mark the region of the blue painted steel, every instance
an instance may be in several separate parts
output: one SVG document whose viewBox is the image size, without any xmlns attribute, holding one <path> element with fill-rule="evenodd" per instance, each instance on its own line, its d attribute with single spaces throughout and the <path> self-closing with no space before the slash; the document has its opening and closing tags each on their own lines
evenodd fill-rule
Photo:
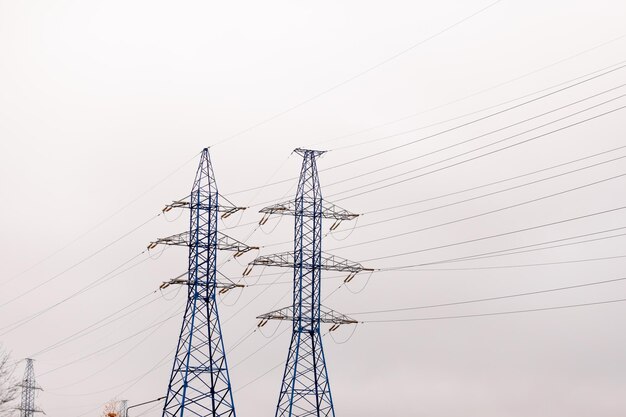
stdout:
<svg viewBox="0 0 626 417">
<path fill-rule="evenodd" d="M 327 417 L 335 415 L 328 377 L 320 330 L 320 293 L 322 261 L 322 219 L 323 203 L 316 163 L 316 158 L 324 152 L 300 149 L 296 151 L 303 157 L 301 172 L 295 202 L 294 280 L 293 297 L 293 331 L 275 417 L 301 417 L 306 416 Z"/>
<path fill-rule="evenodd" d="M 189 282 L 187 302 L 163 411 L 162 417 L 204 417 L 208 416 L 235 417 L 232 393 L 216 300 L 216 276 L 218 205 L 218 193 L 208 150 L 204 148 L 191 192 L 188 278 Z"/>
</svg>

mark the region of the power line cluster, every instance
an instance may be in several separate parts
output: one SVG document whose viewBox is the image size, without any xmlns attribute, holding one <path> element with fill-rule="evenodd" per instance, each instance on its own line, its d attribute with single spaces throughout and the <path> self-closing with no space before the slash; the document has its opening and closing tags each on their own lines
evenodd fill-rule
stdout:
<svg viewBox="0 0 626 417">
<path fill-rule="evenodd" d="M 569 236 L 492 250 L 483 250 L 466 255 L 411 262 L 416 255 L 485 242 L 538 230 L 553 230 L 560 225 L 578 225 L 591 218 L 605 218 L 622 212 L 626 206 L 614 205 L 572 216 L 534 223 L 523 227 L 511 227 L 505 231 L 421 248 L 399 251 L 393 243 L 401 238 L 490 216 L 583 191 L 592 191 L 602 185 L 623 180 L 626 173 L 614 168 L 623 165 L 625 145 L 608 149 L 597 149 L 586 155 L 516 175 L 441 193 L 434 196 L 365 211 L 362 215 L 364 220 L 349 230 L 370 230 L 371 238 L 338 246 L 333 250 L 343 250 L 363 246 L 384 248 L 376 256 L 358 260 L 370 264 L 392 259 L 398 264 L 375 267 L 371 275 L 375 278 L 388 274 L 427 271 L 460 271 L 536 267 L 623 259 L 625 254 L 507 265 L 479 264 L 475 261 L 537 252 L 621 238 L 626 225 L 575 233 Z M 497 117 L 521 109 L 532 111 L 531 106 L 576 90 L 612 76 L 620 76 L 626 65 L 621 61 L 615 64 L 536 92 L 437 123 L 335 148 L 337 152 L 412 134 L 418 131 L 499 109 L 440 131 L 394 145 L 320 170 L 322 174 L 340 172 L 340 168 L 349 167 L 349 176 L 334 175 L 328 188 L 343 185 L 344 189 L 328 195 L 341 201 L 398 189 L 423 178 L 526 146 L 586 124 L 597 123 L 625 110 L 624 95 L 618 93 L 626 84 L 616 84 L 515 122 L 489 128 L 480 134 L 422 153 L 414 147 L 430 140 L 486 123 L 497 123 Z M 417 317 L 404 314 L 429 309 L 482 303 L 615 284 L 626 279 L 620 277 L 551 288 L 434 304 L 375 309 L 353 312 L 360 324 L 417 322 L 501 316 L 607 305 L 625 302 L 623 298 L 529 308 Z M 554 188 L 551 192 L 478 213 L 391 234 L 380 234 L 382 225 L 487 199 L 497 195 L 510 195 L 521 190 L 532 189 L 540 184 Z M 51 368 L 39 375 L 47 375 L 129 343 L 134 344 L 103 367 L 68 385 L 57 387 L 59 391 L 79 384 L 107 371 L 150 339 L 169 321 L 178 317 L 182 309 L 177 307 L 133 333 Z M 119 309 L 33 353 L 33 357 L 43 356 L 130 317 L 160 300 L 160 293 L 173 294 L 174 288 L 151 291 Z M 0 336 L 9 334 L 36 321 L 39 317 L 117 277 L 122 276 L 150 259 L 147 250 L 143 250 L 105 274 L 89 281 L 82 287 L 28 316 L 11 322 L 0 329 Z M 232 279 L 224 276 L 233 286 L 224 287 L 222 302 L 235 291 L 259 291 L 222 323 L 226 323 L 278 285 L 293 283 L 279 280 L 285 275 L 279 274 L 269 283 L 259 281 L 271 274 L 262 274 Z M 164 217 L 162 211 L 58 273 L 1 302 L 0 309 L 21 300 L 30 293 L 44 288 L 133 234 L 157 218 Z M 286 110 L 221 140 L 217 144 L 228 142 L 356 79 L 416 47 L 419 43 L 380 63 Z M 434 206 L 376 220 L 375 215 L 474 192 L 527 178 L 528 181 Z M 147 376 L 166 365 L 174 351 L 170 351 L 141 375 L 116 386 L 82 395 L 86 396 L 112 392 L 121 388 L 119 395 L 125 393 Z M 247 230 L 247 236 L 238 243 L 249 246 L 263 225 L 255 222 L 242 222 L 231 228 Z M 256 192 L 252 202 L 267 188 L 282 186 L 294 178 L 275 181 L 271 178 L 264 185 L 237 191 L 230 195 Z M 240 336 L 224 355 L 248 343 L 263 329 L 253 326 Z M 271 344 L 290 328 L 284 328 L 231 367 L 237 367 Z M 88 234 L 92 228 L 31 267 L 1 284 L 17 279 Z M 611 170 L 611 174 L 579 184 L 575 179 L 577 174 L 596 173 L 602 169 Z M 447 31 L 495 5 L 497 1 L 446 28 L 429 39 Z M 256 378 L 238 386 L 234 392 L 250 386 L 279 367 L 282 362 Z M 384 155 L 401 156 L 391 164 L 370 166 Z M 352 278 L 339 275 L 327 279 L 345 278 L 327 297 L 348 286 Z M 525 130 L 481 144 L 483 140 L 520 127 Z M 99 223 L 98 227 L 164 181 L 162 181 Z M 282 241 L 257 245 L 262 254 L 269 247 L 283 245 L 291 241 Z M 227 386 L 221 404 L 232 404 L 229 381 L 224 381 Z M 241 250 L 218 266 L 236 263 Z M 410 165 L 427 157 L 440 158 L 419 166 Z M 575 183 L 566 188 L 553 185 L 558 179 Z M 261 258 L 266 265 L 279 265 L 278 258 Z M 278 202 L 273 200 L 250 205 L 250 209 Z M 273 213 L 290 211 L 289 207 L 274 206 Z M 396 170 L 403 168 L 401 172 L 380 177 L 383 172 Z M 295 260 L 279 258 L 286 264 L 293 264 Z M 462 149 L 452 156 L 446 153 L 457 148 Z M 184 206 L 186 198 L 174 200 Z M 272 309 L 291 292 L 287 291 Z M 225 411 L 222 415 L 234 415 L 234 411 Z M 172 387 L 172 397 L 180 394 Z M 352 135 L 345 135 L 334 139 L 344 139 Z M 373 178 L 359 185 L 364 178 Z M 330 229 L 323 237 L 334 233 Z M 249 282 L 254 276 L 258 282 Z M 535 177 L 550 172 L 548 176 Z"/>
</svg>

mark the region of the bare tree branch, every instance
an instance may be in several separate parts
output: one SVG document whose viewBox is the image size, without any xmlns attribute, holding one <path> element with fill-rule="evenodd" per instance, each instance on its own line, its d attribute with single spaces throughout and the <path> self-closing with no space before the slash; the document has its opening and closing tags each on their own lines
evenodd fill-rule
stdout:
<svg viewBox="0 0 626 417">
<path fill-rule="evenodd" d="M 5 417 L 12 416 L 15 411 L 15 407 L 12 407 L 10 403 L 15 400 L 18 394 L 18 387 L 13 375 L 15 369 L 15 365 L 11 363 L 9 353 L 5 352 L 0 346 L 0 417 Z"/>
</svg>

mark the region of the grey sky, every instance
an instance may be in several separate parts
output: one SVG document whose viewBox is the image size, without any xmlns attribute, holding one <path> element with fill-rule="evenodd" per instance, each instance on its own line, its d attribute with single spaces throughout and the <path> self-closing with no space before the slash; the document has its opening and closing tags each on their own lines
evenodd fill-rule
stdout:
<svg viewBox="0 0 626 417">
<path fill-rule="evenodd" d="M 191 187 L 200 149 L 209 145 L 220 192 L 238 204 L 252 207 L 240 217 L 232 216 L 220 226 L 231 235 L 262 247 L 263 255 L 290 249 L 292 218 L 254 230 L 262 203 L 292 197 L 296 180 L 241 193 L 235 192 L 298 176 L 300 158 L 289 153 L 298 146 L 332 150 L 318 161 L 322 170 L 448 129 L 507 106 L 440 123 L 618 65 L 624 59 L 626 3 L 622 1 L 504 1 L 337 89 L 227 141 L 221 141 L 284 111 L 376 65 L 488 5 L 491 1 L 392 2 L 320 2 L 0 1 L 0 191 L 2 219 L 0 289 L 0 339 L 16 359 L 31 356 L 146 295 L 133 306 L 148 304 L 125 318 L 70 343 L 35 356 L 35 370 L 45 390 L 38 400 L 49 416 L 95 415 L 109 398 L 128 399 L 131 405 L 165 394 L 185 291 L 149 294 L 186 268 L 186 250 L 173 248 L 142 254 L 120 269 L 145 261 L 13 329 L 13 324 L 27 319 L 102 277 L 141 252 L 151 240 L 187 229 L 186 212 L 157 216 L 164 204 L 185 195 Z M 626 206 L 623 177 L 489 215 L 373 243 L 366 242 L 502 208 L 626 173 L 624 158 L 514 190 L 372 226 L 367 224 L 443 205 L 626 155 L 625 149 L 495 186 L 391 210 L 367 213 L 509 178 L 624 145 L 624 109 L 456 167 L 358 196 L 371 183 L 519 134 L 479 153 L 528 139 L 625 105 L 624 68 L 486 120 L 377 156 L 320 173 L 325 197 L 363 216 L 356 225 L 346 224 L 324 241 L 324 250 L 378 268 L 420 264 L 524 246 L 626 226 L 624 210 L 478 242 L 369 261 Z M 624 302 L 566 310 L 449 320 L 362 324 L 353 331 L 345 325 L 324 341 L 337 416 L 352 416 L 613 417 L 626 411 L 626 338 L 623 331 Z M 387 271 L 358 277 L 324 301 L 329 307 L 347 313 L 445 303 L 560 287 L 623 277 L 626 258 L 517 268 L 467 269 L 623 256 L 624 236 L 552 249 L 424 267 L 443 271 Z M 283 365 L 248 384 L 285 360 L 288 344 L 287 324 L 270 323 L 244 340 L 228 356 L 238 416 L 274 414 Z M 246 281 L 251 287 L 227 295 L 220 306 L 227 351 L 256 327 L 255 315 L 289 304 L 290 271 L 257 269 Z M 626 281 L 518 298 L 397 313 L 358 315 L 363 320 L 452 316 L 537 308 L 624 298 Z M 421 159 L 400 163 L 552 110 L 549 114 Z M 251 256 L 232 261 L 221 253 L 224 274 L 238 279 Z M 49 282 L 45 282 L 147 221 L 141 228 Z M 328 272 L 322 288 L 326 296 L 339 286 L 344 278 Z M 85 359 L 78 359 L 154 325 L 149 330 Z M 147 407 L 132 416 L 158 417 L 160 409 Z M 450 164 L 453 160 L 397 178 L 405 178 Z M 573 116 L 530 132 L 526 131 L 578 112 Z M 585 239 L 621 234 L 619 230 Z"/>
</svg>

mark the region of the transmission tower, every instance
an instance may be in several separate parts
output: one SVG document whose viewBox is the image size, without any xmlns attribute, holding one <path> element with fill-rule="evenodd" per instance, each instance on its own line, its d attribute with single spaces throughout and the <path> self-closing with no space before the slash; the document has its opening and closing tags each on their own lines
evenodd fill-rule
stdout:
<svg viewBox="0 0 626 417">
<path fill-rule="evenodd" d="M 120 400 L 119 403 L 119 416 L 122 417 L 127 417 L 128 404 L 128 400 Z"/>
<path fill-rule="evenodd" d="M 212 416 L 236 417 L 216 300 L 216 289 L 228 290 L 236 285 L 231 282 L 225 284 L 217 281 L 216 259 L 218 249 L 230 250 L 239 255 L 250 250 L 245 244 L 217 233 L 218 213 L 225 217 L 243 208 L 230 205 L 220 205 L 218 193 L 208 149 L 203 149 L 189 201 L 176 201 L 165 207 L 164 212 L 178 207 L 190 209 L 189 232 L 151 242 L 148 248 L 153 248 L 158 244 L 189 246 L 188 270 L 185 278 L 177 277 L 163 284 L 162 288 L 171 284 L 187 284 L 187 302 L 163 411 L 163 417 L 181 417 L 185 415 L 201 417 Z"/>
<path fill-rule="evenodd" d="M 43 413 L 44 412 L 35 406 L 35 401 L 36 391 L 42 389 L 36 384 L 33 363 L 33 359 L 27 358 L 24 376 L 21 382 L 18 386 L 22 388 L 21 400 L 20 407 L 17 409 L 20 410 L 20 417 L 34 417 L 34 414 L 39 412 Z"/>
<path fill-rule="evenodd" d="M 321 305 L 321 269 L 349 272 L 346 282 L 350 280 L 358 273 L 368 269 L 359 264 L 322 252 L 322 219 L 335 220 L 330 229 L 336 228 L 341 221 L 354 219 L 358 216 L 334 205 L 323 202 L 317 169 L 316 160 L 323 152 L 314 150 L 296 149 L 297 153 L 303 157 L 301 172 L 295 200 L 264 208 L 260 211 L 265 214 L 260 223 L 265 223 L 271 214 L 291 215 L 295 217 L 295 236 L 293 252 L 258 257 L 250 263 L 243 275 L 248 275 L 254 265 L 289 267 L 294 271 L 293 305 L 259 316 L 261 326 L 273 319 L 292 321 L 293 331 L 275 417 L 298 417 L 309 416 L 324 417 L 335 416 L 320 330 L 320 323 L 332 323 L 331 332 L 342 324 L 353 324 L 357 321 Z"/>
</svg>

